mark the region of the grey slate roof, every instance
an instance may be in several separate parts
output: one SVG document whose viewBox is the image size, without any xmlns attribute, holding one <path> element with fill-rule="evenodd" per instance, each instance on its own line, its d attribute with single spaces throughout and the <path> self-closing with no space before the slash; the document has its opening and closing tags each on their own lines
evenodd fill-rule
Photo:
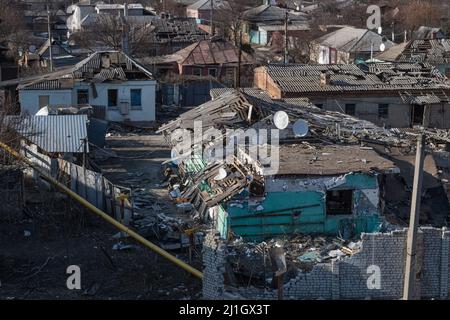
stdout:
<svg viewBox="0 0 450 320">
<path fill-rule="evenodd" d="M 304 13 L 300 12 L 296 12 L 283 8 L 273 5 L 262 5 L 257 7 L 250 9 L 244 12 L 244 18 L 249 21 L 256 23 L 262 23 L 266 24 L 271 23 L 283 23 L 285 19 L 286 10 L 287 11 L 290 22 L 297 22 L 301 21 L 304 22 L 308 21 L 308 15 Z"/>
<path fill-rule="evenodd" d="M 88 120 L 86 115 L 53 115 L 51 116 L 11 116 L 7 117 L 7 123 L 25 139 L 36 145 L 47 152 L 52 153 L 83 153 L 83 139 L 87 139 L 87 124 Z"/>
<path fill-rule="evenodd" d="M 376 33 L 366 29 L 360 29 L 352 27 L 346 27 L 325 35 L 313 41 L 314 42 L 325 46 L 334 48 L 340 51 L 347 52 L 370 52 L 373 44 L 373 48 L 374 52 L 380 52 L 379 47 L 383 41 L 383 37 Z M 386 49 L 388 49 L 395 45 L 392 41 L 388 40 L 384 42 Z"/>
<path fill-rule="evenodd" d="M 386 91 L 440 89 L 450 89 L 450 84 L 442 74 L 435 68 L 429 65 L 425 64 L 397 63 L 393 64 L 375 64 L 367 66 L 365 72 L 356 65 L 302 65 L 298 64 L 284 65 L 274 64 L 263 67 L 271 77 L 284 93 L 317 92 L 344 92 L 367 91 Z M 321 73 L 326 73 L 330 75 L 330 84 L 321 85 L 320 80 Z"/>
</svg>

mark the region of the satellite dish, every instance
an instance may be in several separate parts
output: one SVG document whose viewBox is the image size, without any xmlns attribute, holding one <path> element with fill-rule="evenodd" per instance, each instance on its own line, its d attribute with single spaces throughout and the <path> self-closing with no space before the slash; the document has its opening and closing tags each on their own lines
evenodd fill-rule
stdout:
<svg viewBox="0 0 450 320">
<path fill-rule="evenodd" d="M 381 35 L 382 31 L 382 27 L 380 27 L 382 26 L 378 27 L 377 31 L 379 32 L 377 33 Z"/>
<path fill-rule="evenodd" d="M 221 168 L 219 168 L 218 173 L 214 178 L 215 181 L 218 181 L 222 180 L 227 177 L 227 171 L 225 169 Z"/>
<path fill-rule="evenodd" d="M 380 46 L 380 51 L 383 52 L 385 51 L 386 47 L 384 43 L 381 43 Z"/>
<path fill-rule="evenodd" d="M 275 113 L 274 118 L 274 123 L 277 128 L 281 130 L 283 130 L 287 128 L 289 124 L 289 117 L 287 113 L 283 111 L 279 111 Z"/>
<path fill-rule="evenodd" d="M 302 119 L 299 119 L 294 123 L 293 128 L 294 135 L 297 137 L 304 137 L 308 134 L 309 128 L 308 122 Z"/>
</svg>

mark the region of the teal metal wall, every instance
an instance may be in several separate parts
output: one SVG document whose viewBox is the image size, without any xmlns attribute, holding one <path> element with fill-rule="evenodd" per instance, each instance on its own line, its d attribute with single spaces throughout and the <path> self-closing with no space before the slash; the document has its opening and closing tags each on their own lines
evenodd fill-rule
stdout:
<svg viewBox="0 0 450 320">
<path fill-rule="evenodd" d="M 324 190 L 310 191 L 303 191 L 269 192 L 263 200 L 253 204 L 249 203 L 246 191 L 240 194 L 224 205 L 223 210 L 219 215 L 217 227 L 222 236 L 227 237 L 228 225 L 232 232 L 249 240 L 259 241 L 265 238 L 295 233 L 340 235 L 346 237 L 363 232 L 374 232 L 380 229 L 381 219 L 379 215 L 379 208 L 368 200 L 363 190 L 375 192 L 378 188 L 377 176 L 362 174 L 347 174 L 344 182 L 327 190 L 354 190 L 353 195 L 354 211 L 352 215 L 326 216 L 326 194 Z"/>
</svg>

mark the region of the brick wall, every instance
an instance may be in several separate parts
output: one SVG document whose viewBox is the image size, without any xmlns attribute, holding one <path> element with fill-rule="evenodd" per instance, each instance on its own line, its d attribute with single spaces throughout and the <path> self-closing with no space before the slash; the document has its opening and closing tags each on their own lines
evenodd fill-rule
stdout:
<svg viewBox="0 0 450 320">
<path fill-rule="evenodd" d="M 404 272 L 406 255 L 406 243 L 407 229 L 384 234 L 380 233 L 362 234 L 362 247 L 359 252 L 350 257 L 328 263 L 318 264 L 309 272 L 299 272 L 296 277 L 289 280 L 284 286 L 284 299 L 398 299 L 402 297 Z M 449 275 L 450 265 L 449 255 L 450 247 L 450 232 L 445 229 L 440 229 L 424 227 L 420 231 L 418 239 L 417 262 L 417 281 L 416 286 L 421 297 L 425 299 L 444 299 L 449 297 L 450 279 Z M 278 299 L 276 290 L 247 287 L 233 288 L 224 285 L 225 261 L 227 253 L 224 243 L 212 232 L 205 238 L 204 249 L 204 265 L 203 294 L 205 299 Z M 380 271 L 380 288 L 370 289 L 367 283 L 373 272 L 370 266 L 378 266 Z"/>
</svg>

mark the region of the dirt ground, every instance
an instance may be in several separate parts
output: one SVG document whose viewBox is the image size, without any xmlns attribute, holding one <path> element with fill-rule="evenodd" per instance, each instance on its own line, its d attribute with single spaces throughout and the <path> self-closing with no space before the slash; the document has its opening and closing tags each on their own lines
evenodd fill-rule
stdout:
<svg viewBox="0 0 450 320">
<path fill-rule="evenodd" d="M 27 210 L 22 214 L 12 217 L 0 217 L 0 299 L 200 299 L 201 281 L 145 248 L 138 245 L 128 250 L 112 250 L 118 240 L 112 238 L 118 231 L 99 218 L 82 210 L 74 209 L 67 197 L 53 191 L 48 192 L 27 182 Z M 113 136 L 108 138 L 108 143 L 118 158 L 110 158 L 100 163 L 106 177 L 115 183 L 132 188 L 143 188 L 152 194 L 166 214 L 171 214 L 173 208 L 165 188 L 161 186 L 162 176 L 160 168 L 161 162 L 169 157 L 170 153 L 161 136 L 149 134 L 141 136 Z M 81 269 L 81 290 L 67 290 L 66 281 L 69 276 L 65 271 L 69 265 L 78 265 Z M 187 262 L 187 253 L 180 250 L 172 253 Z M 198 256 L 192 265 L 201 271 L 201 262 Z M 126 239 L 121 241 L 127 244 L 135 244 L 132 240 Z"/>
</svg>

